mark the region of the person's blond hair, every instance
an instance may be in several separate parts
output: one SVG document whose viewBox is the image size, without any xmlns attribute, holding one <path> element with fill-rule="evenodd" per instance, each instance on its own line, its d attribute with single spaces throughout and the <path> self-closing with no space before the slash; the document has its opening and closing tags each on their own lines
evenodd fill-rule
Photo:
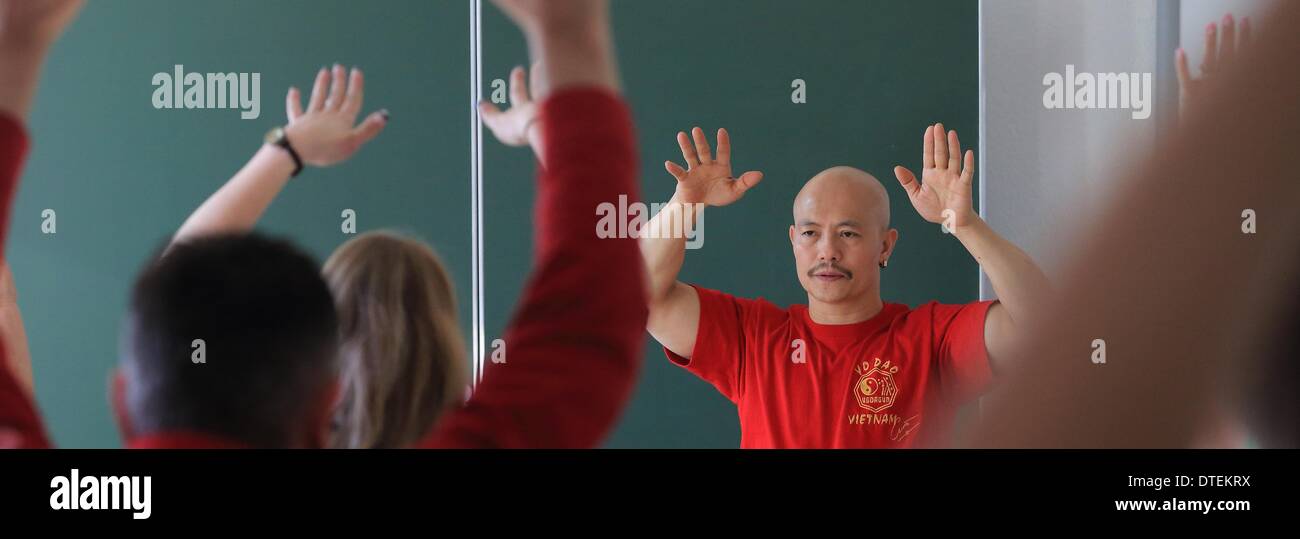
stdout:
<svg viewBox="0 0 1300 539">
<path fill-rule="evenodd" d="M 371 232 L 360 235 L 337 248 L 324 265 L 323 274 L 333 294 L 338 313 L 340 332 L 340 397 L 330 445 L 343 448 L 407 447 L 429 432 L 441 414 L 462 401 L 468 381 L 466 351 L 458 322 L 454 288 L 446 269 L 436 254 L 425 243 L 390 232 Z"/>
</svg>

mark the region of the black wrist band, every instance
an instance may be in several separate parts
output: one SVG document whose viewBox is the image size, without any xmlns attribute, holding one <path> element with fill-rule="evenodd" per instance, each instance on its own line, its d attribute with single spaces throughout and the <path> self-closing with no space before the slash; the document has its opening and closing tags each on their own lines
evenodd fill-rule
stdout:
<svg viewBox="0 0 1300 539">
<path fill-rule="evenodd" d="M 287 151 L 292 158 L 295 164 L 295 169 L 291 176 L 291 177 L 295 177 L 300 174 L 304 167 L 301 157 L 292 146 L 286 134 L 279 139 L 275 144 Z"/>
</svg>

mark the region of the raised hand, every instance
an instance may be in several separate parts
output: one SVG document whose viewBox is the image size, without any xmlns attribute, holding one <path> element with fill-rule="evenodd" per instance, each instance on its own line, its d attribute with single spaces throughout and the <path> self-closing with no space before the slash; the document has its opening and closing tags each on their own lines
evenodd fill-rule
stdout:
<svg viewBox="0 0 1300 539">
<path fill-rule="evenodd" d="M 677 180 L 676 199 L 683 203 L 701 203 L 713 206 L 725 206 L 741 198 L 747 190 L 758 184 L 764 175 L 760 172 L 754 171 L 747 172 L 737 179 L 732 177 L 730 136 L 725 129 L 719 129 L 717 136 L 717 157 L 712 156 L 711 149 L 702 129 L 697 127 L 692 130 L 692 138 L 682 132 L 678 132 L 677 139 L 688 168 L 684 169 L 671 161 L 665 162 L 665 168 Z"/>
<path fill-rule="evenodd" d="M 1233 16 L 1227 13 L 1222 20 L 1222 39 L 1220 43 L 1218 26 L 1212 22 L 1205 28 L 1205 50 L 1200 67 L 1202 78 L 1193 80 L 1189 69 L 1187 55 L 1184 49 L 1179 48 L 1176 53 L 1176 67 L 1180 90 L 1180 107 L 1185 111 L 1187 106 L 1199 100 L 1204 91 L 1204 86 L 1215 77 L 1217 72 L 1232 64 L 1239 49 L 1243 49 L 1250 45 L 1251 37 L 1251 26 L 1249 17 L 1242 18 L 1239 37 Z"/>
<path fill-rule="evenodd" d="M 500 142 L 509 146 L 521 146 L 528 145 L 530 132 L 536 128 L 537 107 L 529 91 L 525 69 L 521 66 L 517 66 L 510 72 L 509 95 L 511 109 L 503 111 L 490 101 L 483 101 L 480 105 L 480 112 L 484 123 Z M 534 67 L 534 76 L 538 73 Z"/>
<path fill-rule="evenodd" d="M 388 122 L 388 112 L 384 110 L 372 113 L 357 127 L 356 121 L 363 104 L 364 78 L 360 69 L 352 68 L 349 82 L 344 66 L 336 64 L 331 71 L 323 68 L 318 72 L 307 108 L 304 113 L 299 90 L 291 87 L 286 97 L 286 107 L 289 124 L 285 129 L 288 140 L 306 164 L 320 167 L 332 165 L 350 158 L 362 146 L 380 133 Z"/>
<path fill-rule="evenodd" d="M 972 184 L 974 169 L 974 153 L 969 150 L 965 153 L 964 164 L 957 132 L 945 131 L 942 123 L 927 127 L 924 136 L 923 146 L 922 177 L 920 182 L 910 170 L 901 166 L 896 166 L 894 172 L 920 215 L 930 223 L 943 223 L 950 217 L 948 224 L 954 229 L 973 222 L 977 218 L 972 205 Z M 951 211 L 950 216 L 944 214 Z"/>
</svg>

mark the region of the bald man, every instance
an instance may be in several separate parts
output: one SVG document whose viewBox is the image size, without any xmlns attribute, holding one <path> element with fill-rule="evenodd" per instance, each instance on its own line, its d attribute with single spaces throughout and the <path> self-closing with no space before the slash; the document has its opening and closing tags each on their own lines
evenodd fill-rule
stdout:
<svg viewBox="0 0 1300 539">
<path fill-rule="evenodd" d="M 914 308 L 881 300 L 880 278 L 898 242 L 898 231 L 889 227 L 889 200 L 886 188 L 869 173 L 849 167 L 831 167 L 810 179 L 795 198 L 789 235 L 798 279 L 808 295 L 808 304 L 781 308 L 767 301 L 740 298 L 676 280 L 685 258 L 686 234 L 672 232 L 699 222 L 704 207 L 731 205 L 763 178 L 758 171 L 732 178 L 729 133 L 718 130 L 716 158 L 701 129 L 677 135 L 687 169 L 669 161 L 665 166 L 678 182 L 674 196 L 648 224 L 640 242 L 652 286 L 647 330 L 663 345 L 669 360 L 711 383 L 738 407 L 742 448 L 899 448 L 945 446 L 957 408 L 978 396 L 988 386 L 998 358 L 1004 357 L 1030 304 L 1048 290 L 1046 278 L 1029 256 L 993 231 L 972 207 L 973 151 L 963 157 L 957 135 L 938 124 L 925 129 L 921 180 L 905 167 L 895 167 L 895 176 L 922 217 L 949 230 L 984 268 L 1000 300 L 949 306 L 933 302 Z"/>
</svg>

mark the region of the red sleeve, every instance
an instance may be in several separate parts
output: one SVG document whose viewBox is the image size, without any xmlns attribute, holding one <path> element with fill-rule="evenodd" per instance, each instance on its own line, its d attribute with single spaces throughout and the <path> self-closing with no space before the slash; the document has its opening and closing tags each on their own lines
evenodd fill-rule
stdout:
<svg viewBox="0 0 1300 539">
<path fill-rule="evenodd" d="M 0 251 L 6 245 L 7 233 L 13 201 L 20 176 L 29 145 L 29 141 L 23 124 L 18 120 L 5 113 L 0 112 Z"/>
<path fill-rule="evenodd" d="M 8 364 L 9 359 L 5 356 L 3 343 L 0 343 L 0 448 L 48 448 L 50 444 L 32 398 L 22 388 L 14 377 Z M 6 114 L 0 113 L 0 252 L 3 252 L 12 205 L 21 170 L 28 148 L 28 139 L 23 125 L 17 120 Z"/>
<path fill-rule="evenodd" d="M 740 298 L 718 291 L 692 285 L 699 297 L 700 311 L 696 340 L 690 358 L 681 357 L 665 347 L 664 351 L 669 360 L 715 386 L 725 396 L 734 402 L 740 398 L 741 384 L 747 340 L 745 330 L 745 321 L 757 315 L 759 301 Z"/>
<path fill-rule="evenodd" d="M 962 305 L 931 304 L 936 353 L 940 379 L 945 396 L 959 404 L 967 402 L 983 393 L 991 381 L 992 375 L 984 335 L 985 321 L 988 310 L 995 301 L 981 301 Z"/>
<path fill-rule="evenodd" d="M 8 449 L 23 448 L 27 449 L 48 448 L 52 447 L 32 398 L 20 385 L 14 377 L 8 365 L 8 358 L 0 345 L 0 449 Z"/>
<path fill-rule="evenodd" d="M 505 337 L 505 364 L 488 362 L 484 380 L 464 407 L 443 418 L 421 446 L 462 448 L 591 447 L 601 442 L 619 416 L 630 395 L 641 360 L 647 311 L 641 256 L 635 238 L 597 238 L 597 207 L 603 202 L 617 203 L 621 194 L 630 202 L 639 201 L 636 154 L 630 112 L 621 99 L 606 90 L 591 87 L 561 90 L 542 103 L 540 113 L 547 167 L 541 170 L 535 212 L 535 258 L 533 271 Z"/>
</svg>

